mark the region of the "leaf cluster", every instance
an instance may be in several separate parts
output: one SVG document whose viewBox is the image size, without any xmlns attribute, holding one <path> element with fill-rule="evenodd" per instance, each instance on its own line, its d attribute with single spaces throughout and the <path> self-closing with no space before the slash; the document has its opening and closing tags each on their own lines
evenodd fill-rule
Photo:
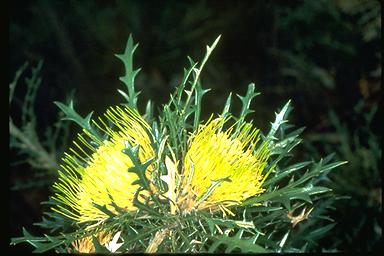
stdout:
<svg viewBox="0 0 384 256">
<path fill-rule="evenodd" d="M 23 99 L 15 98 L 14 94 L 17 85 L 26 72 L 29 64 L 25 63 L 18 69 L 13 80 L 9 85 L 10 92 L 9 95 L 9 105 L 11 109 L 15 108 L 19 108 L 21 112 L 21 120 L 16 120 L 11 116 L 9 116 L 9 122 L 10 142 L 9 147 L 23 157 L 21 161 L 10 163 L 13 165 L 20 165 L 26 163 L 38 171 L 34 177 L 26 181 L 16 181 L 12 189 L 24 189 L 34 187 L 39 187 L 48 185 L 56 176 L 56 170 L 59 168 L 57 156 L 63 152 L 66 147 L 69 134 L 69 126 L 59 120 L 51 126 L 46 127 L 44 137 L 37 133 L 38 127 L 37 128 L 38 121 L 34 110 L 37 93 L 42 81 L 40 74 L 44 62 L 40 60 L 35 67 L 31 67 L 31 75 L 24 78 L 24 83 L 26 87 L 25 97 Z M 59 119 L 64 115 L 59 114 Z"/>
</svg>

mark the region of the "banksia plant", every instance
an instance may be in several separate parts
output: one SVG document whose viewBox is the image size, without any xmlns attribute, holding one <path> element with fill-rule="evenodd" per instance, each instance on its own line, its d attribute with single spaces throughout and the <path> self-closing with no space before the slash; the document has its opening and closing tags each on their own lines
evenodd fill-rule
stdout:
<svg viewBox="0 0 384 256">
<path fill-rule="evenodd" d="M 202 98 L 209 91 L 202 87 L 200 76 L 204 66 L 220 38 L 216 39 L 211 46 L 207 46 L 205 56 L 199 64 L 189 57 L 190 67 L 184 70 L 184 76 L 167 103 L 160 110 L 158 116 L 154 116 L 152 104 L 149 100 L 144 113 L 137 106 L 139 92 L 135 90 L 135 79 L 140 69 L 133 69 L 133 55 L 137 47 L 130 36 L 124 53 L 116 55 L 125 65 L 125 75 L 119 79 L 125 84 L 125 90 L 118 90 L 125 100 L 120 106 L 110 106 L 102 117 L 92 118 L 93 112 L 83 117 L 76 112 L 72 101 L 68 104 L 54 102 L 66 114 L 64 119 L 74 121 L 83 129 L 62 158 L 57 179 L 52 186 L 54 192 L 45 204 L 46 210 L 41 222 L 36 224 L 47 231 L 44 237 L 35 237 L 23 228 L 23 237 L 12 238 L 11 245 L 27 241 L 35 248 L 34 252 L 54 251 L 63 253 L 74 252 L 86 253 L 143 252 L 288 252 L 320 251 L 317 240 L 327 235 L 335 224 L 327 215 L 333 204 L 332 191 L 321 183 L 327 179 L 327 172 L 346 162 L 333 162 L 331 155 L 317 161 L 294 162 L 293 148 L 300 144 L 303 128 L 295 129 L 287 120 L 292 105 L 289 100 L 276 115 L 269 132 L 264 133 L 246 118 L 251 112 L 250 103 L 258 94 L 254 84 L 250 84 L 245 95 L 239 97 L 243 106 L 239 114 L 231 113 L 232 93 L 227 97 L 222 113 L 211 113 L 209 120 L 201 120 Z"/>
</svg>

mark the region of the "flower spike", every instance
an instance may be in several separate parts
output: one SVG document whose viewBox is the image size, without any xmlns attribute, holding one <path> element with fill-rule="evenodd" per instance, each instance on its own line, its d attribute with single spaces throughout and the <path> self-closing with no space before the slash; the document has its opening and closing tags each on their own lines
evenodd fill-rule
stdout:
<svg viewBox="0 0 384 256">
<path fill-rule="evenodd" d="M 264 175 L 263 171 L 270 154 L 267 147 L 263 144 L 259 146 L 254 153 L 254 149 L 259 140 L 259 130 L 253 128 L 251 124 L 243 122 L 235 133 L 234 125 L 225 131 L 221 131 L 222 126 L 230 119 L 221 117 L 209 121 L 198 129 L 190 138 L 188 151 L 184 160 L 184 175 L 183 190 L 179 194 L 179 202 L 180 208 L 188 212 L 193 209 L 204 209 L 208 208 L 215 211 L 224 207 L 240 203 L 247 198 L 263 193 L 262 183 Z"/>
<path fill-rule="evenodd" d="M 93 139 L 93 135 L 84 130 L 85 135 L 78 135 L 78 142 L 74 142 L 75 147 L 70 149 L 71 155 L 66 153 L 63 159 L 64 163 L 60 172 L 59 170 L 59 180 L 54 185 L 58 192 L 52 197 L 59 202 L 52 210 L 79 222 L 96 221 L 101 222 L 109 217 L 106 213 L 93 205 L 105 206 L 108 212 L 116 213 L 115 207 L 111 206 L 112 200 L 119 207 L 128 211 L 132 211 L 136 209 L 133 205 L 133 197 L 139 185 L 131 185 L 137 178 L 135 173 L 128 172 L 128 168 L 133 167 L 132 161 L 127 155 L 122 152 L 127 145 L 140 145 L 139 158 L 143 162 L 155 156 L 149 135 L 150 127 L 135 110 L 125 107 L 110 107 L 105 114 L 105 118 L 115 126 L 115 130 L 106 125 L 103 119 L 99 117 L 99 123 L 94 122 L 94 125 L 108 134 L 109 139 L 102 141 L 96 141 L 97 147 L 87 141 L 86 137 Z M 148 174 L 154 168 L 150 165 L 147 170 Z"/>
</svg>

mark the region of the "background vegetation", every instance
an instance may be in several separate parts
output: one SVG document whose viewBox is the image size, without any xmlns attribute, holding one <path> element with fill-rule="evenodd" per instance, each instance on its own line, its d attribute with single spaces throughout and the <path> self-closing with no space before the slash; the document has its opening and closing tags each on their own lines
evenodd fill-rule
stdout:
<svg viewBox="0 0 384 256">
<path fill-rule="evenodd" d="M 305 145 L 297 149 L 296 154 L 316 159 L 335 151 L 338 159 L 350 161 L 330 175 L 330 185 L 339 196 L 331 216 L 337 224 L 318 246 L 319 250 L 346 251 L 371 251 L 381 249 L 382 223 L 381 156 L 379 126 L 381 78 L 381 3 L 371 0 L 327 1 L 177 1 L 12 1 L 10 16 L 10 84 L 18 68 L 23 67 L 18 84 L 11 93 L 10 114 L 12 121 L 10 128 L 11 165 L 10 170 L 10 236 L 19 236 L 22 226 L 37 234 L 42 230 L 31 225 L 41 219 L 41 204 L 49 195 L 49 184 L 54 180 L 58 159 L 79 128 L 59 121 L 59 110 L 52 101 L 65 101 L 70 94 L 75 95 L 76 108 L 82 115 L 93 110 L 99 115 L 109 106 L 121 102 L 121 96 L 115 91 L 123 87 L 118 78 L 123 72 L 123 67 L 113 54 L 122 52 L 130 32 L 140 45 L 135 55 L 135 66 L 143 68 L 135 81 L 142 98 L 153 100 L 157 106 L 163 104 L 181 78 L 183 67 L 187 65 L 186 53 L 195 59 L 201 59 L 201 49 L 222 33 L 221 40 L 203 74 L 203 83 L 211 89 L 203 103 L 207 111 L 201 114 L 206 117 L 212 112 L 220 112 L 230 91 L 244 95 L 248 83 L 253 82 L 262 94 L 252 103 L 257 111 L 249 116 L 265 133 L 270 124 L 264 120 L 273 120 L 275 110 L 290 98 L 295 108 L 289 120 L 298 126 L 307 126 L 303 135 Z M 19 245 L 17 251 L 31 251 L 27 245 Z M 234 109 L 242 107 L 239 101 Z"/>
</svg>

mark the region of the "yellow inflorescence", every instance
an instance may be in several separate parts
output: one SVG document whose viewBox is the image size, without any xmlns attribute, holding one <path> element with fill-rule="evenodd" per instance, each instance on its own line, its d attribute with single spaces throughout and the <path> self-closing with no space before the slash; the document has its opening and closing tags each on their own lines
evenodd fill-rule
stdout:
<svg viewBox="0 0 384 256">
<path fill-rule="evenodd" d="M 121 208 L 130 211 L 135 209 L 132 203 L 135 191 L 138 189 L 138 185 L 131 185 L 133 181 L 137 179 L 137 175 L 127 171 L 133 164 L 130 158 L 121 151 L 126 148 L 126 142 L 132 145 L 140 145 L 139 154 L 140 161 L 143 162 L 155 156 L 148 133 L 150 127 L 141 117 L 137 112 L 125 107 L 112 107 L 105 114 L 106 119 L 112 123 L 117 129 L 112 129 L 99 117 L 100 124 L 93 122 L 98 128 L 105 131 L 110 137 L 108 140 L 100 141 L 88 132 L 84 131 L 86 135 L 99 144 L 96 147 L 89 143 L 82 135 L 78 135 L 78 139 L 80 143 L 74 142 L 76 149 L 71 148 L 70 150 L 73 155 L 65 154 L 63 160 L 65 164 L 61 166 L 64 170 L 59 172 L 59 181 L 53 185 L 58 191 L 53 198 L 62 203 L 57 205 L 52 209 L 79 222 L 94 221 L 102 221 L 109 217 L 105 213 L 93 206 L 93 202 L 101 206 L 106 206 L 108 210 L 115 212 L 114 208 L 111 204 L 113 198 L 114 203 Z M 84 162 L 85 166 L 79 163 L 79 160 Z M 150 166 L 146 172 L 150 172 L 152 167 Z M 90 151 L 89 155 L 85 150 Z"/>
<path fill-rule="evenodd" d="M 218 118 L 203 124 L 191 137 L 189 143 L 189 148 L 184 161 L 184 178 L 183 185 L 184 191 L 179 201 L 179 206 L 187 211 L 193 209 L 204 209 L 208 208 L 215 210 L 231 205 L 239 203 L 245 199 L 263 192 L 262 184 L 265 177 L 263 171 L 269 157 L 269 152 L 265 143 L 259 146 L 254 153 L 254 149 L 259 139 L 259 130 L 252 128 L 252 125 L 245 123 L 236 131 L 233 126 L 224 132 L 221 129 L 228 119 Z M 220 183 L 206 199 L 200 200 L 211 187 L 214 182 L 226 178 L 230 178 Z"/>
<path fill-rule="evenodd" d="M 92 236 L 90 236 L 77 240 L 75 240 L 72 244 L 72 245 L 76 251 L 74 252 L 83 253 L 93 253 L 95 252 L 95 248 L 93 242 Z M 100 242 L 99 243 L 104 246 L 112 239 L 112 235 L 109 233 L 104 232 L 100 232 L 96 235 L 96 239 Z"/>
</svg>

